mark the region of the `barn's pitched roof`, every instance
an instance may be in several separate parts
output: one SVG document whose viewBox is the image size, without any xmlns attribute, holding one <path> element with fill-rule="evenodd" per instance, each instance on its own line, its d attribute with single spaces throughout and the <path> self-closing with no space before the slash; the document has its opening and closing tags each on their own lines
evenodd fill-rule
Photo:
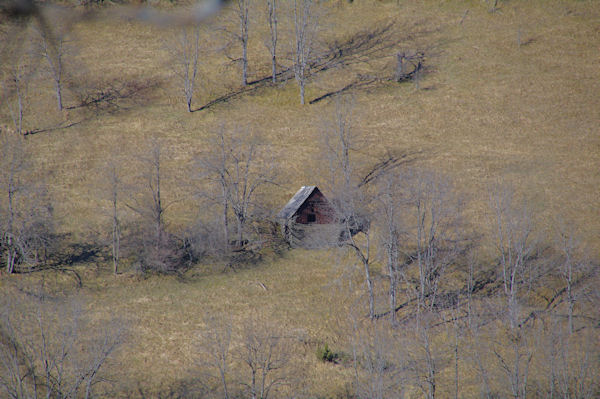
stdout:
<svg viewBox="0 0 600 399">
<path fill-rule="evenodd" d="M 290 200 L 278 214 L 277 218 L 283 219 L 287 219 L 293 216 L 299 209 L 302 205 L 311 195 L 314 191 L 319 189 L 315 186 L 302 186 L 298 191 Z"/>
</svg>

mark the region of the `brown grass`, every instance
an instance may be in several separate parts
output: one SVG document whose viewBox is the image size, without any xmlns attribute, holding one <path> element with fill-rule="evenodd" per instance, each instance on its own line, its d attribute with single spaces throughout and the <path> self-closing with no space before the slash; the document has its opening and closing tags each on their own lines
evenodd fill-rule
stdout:
<svg viewBox="0 0 600 399">
<path fill-rule="evenodd" d="M 354 72 L 389 75 L 395 51 L 405 48 L 427 48 L 429 70 L 417 91 L 411 83 L 386 83 L 353 92 L 356 105 L 354 127 L 362 132 L 366 143 L 362 151 L 373 159 L 387 150 L 424 150 L 422 163 L 451 175 L 471 201 L 469 211 L 475 228 L 485 231 L 488 187 L 499 181 L 511 183 L 539 217 L 540 227 L 549 231 L 558 216 L 573 221 L 595 251 L 599 248 L 600 149 L 599 114 L 600 73 L 598 57 L 600 3 L 591 1 L 502 1 L 500 11 L 489 13 L 482 2 L 396 1 L 337 2 L 330 5 L 323 36 L 340 38 L 392 19 L 402 26 L 418 21 L 429 32 L 397 43 L 387 58 L 359 67 L 329 71 L 310 79 L 307 100 L 344 86 Z M 324 182 L 325 165 L 319 163 L 319 146 L 323 123 L 332 113 L 331 100 L 300 107 L 294 80 L 265 87 L 199 112 L 187 113 L 179 89 L 170 71 L 162 39 L 173 32 L 148 25 L 100 20 L 79 22 L 72 31 L 78 51 L 74 57 L 86 75 L 72 70 L 74 81 L 89 76 L 100 82 L 151 81 L 159 84 L 128 107 L 113 114 L 95 114 L 73 109 L 67 117 L 86 121 L 68 129 L 37 134 L 28 139 L 40 168 L 47 170 L 62 229 L 82 234 L 100 230 L 105 223 L 99 211 L 98 189 L 102 184 L 101 167 L 113 152 L 122 160 L 131 181 L 139 172 L 133 159 L 151 136 L 164 138 L 170 152 L 167 175 L 186 178 L 196 154 L 206 150 L 206 138 L 219 123 L 249 125 L 271 143 L 284 186 L 270 189 L 268 201 L 275 209 L 283 205 L 299 186 Z M 331 289 L 340 273 L 333 256 L 322 252 L 293 251 L 283 259 L 236 273 L 204 273 L 205 265 L 196 268 L 201 275 L 184 284 L 173 277 L 136 280 L 125 275 L 114 278 L 90 276 L 85 291 L 91 310 L 101 318 L 117 312 L 132 321 L 131 343 L 121 358 L 128 379 L 169 384 L 180 377 L 180 371 L 194 368 L 194 341 L 205 313 L 226 312 L 238 321 L 255 311 L 309 337 L 309 343 L 298 355 L 308 366 L 310 384 L 325 393 L 343 389 L 350 371 L 315 361 L 315 342 L 348 345 L 339 318 L 345 306 Z M 204 62 L 195 107 L 239 87 L 237 69 L 217 54 Z M 26 121 L 27 128 L 36 128 L 63 117 L 56 114 L 50 85 L 39 84 L 31 95 Z M 251 39 L 251 78 L 268 75 L 268 54 L 260 39 Z M 196 204 L 188 202 L 170 211 L 170 221 L 184 223 Z M 187 195 L 175 180 L 164 193 L 170 199 Z M 66 104 L 76 102 L 67 92 Z M 520 30 L 521 47 L 516 42 Z"/>
<path fill-rule="evenodd" d="M 481 221 L 488 186 L 499 180 L 514 184 L 547 223 L 558 213 L 577 224 L 585 235 L 596 238 L 600 225 L 597 211 L 599 148 L 597 100 L 599 71 L 595 66 L 598 32 L 592 21 L 598 10 L 593 2 L 511 2 L 492 14 L 479 4 L 454 2 L 450 4 L 393 3 L 339 4 L 329 9 L 327 21 L 345 21 L 323 26 L 325 37 L 335 31 L 337 39 L 374 25 L 376 21 L 397 20 L 402 28 L 418 20 L 417 29 L 431 31 L 401 42 L 389 50 L 388 58 L 355 68 L 328 71 L 312 79 L 308 86 L 308 100 L 342 87 L 355 72 L 388 75 L 393 64 L 394 51 L 405 48 L 427 48 L 427 64 L 430 69 L 417 92 L 409 82 L 401 85 L 390 83 L 354 92 L 356 107 L 354 126 L 365 136 L 365 152 L 375 157 L 386 149 L 425 151 L 426 164 L 449 173 L 473 200 L 473 208 Z M 160 85 L 127 109 L 112 115 L 91 116 L 82 124 L 60 131 L 41 133 L 30 140 L 42 165 L 52 171 L 54 191 L 63 214 L 78 215 L 67 222 L 67 229 L 86 229 L 83 220 L 95 219 L 94 202 L 89 203 L 90 187 L 98 184 L 94 172 L 113 151 L 128 161 L 148 136 L 164 136 L 173 155 L 170 165 L 173 175 L 186 176 L 193 155 L 205 149 L 205 137 L 220 123 L 249 125 L 272 143 L 287 189 L 272 191 L 272 205 L 277 208 L 300 184 L 321 183 L 322 168 L 309 169 L 305 165 L 319 162 L 319 135 L 332 110 L 327 101 L 300 108 L 294 80 L 276 86 L 263 88 L 200 112 L 188 114 L 169 66 L 164 40 L 172 31 L 136 23 L 100 21 L 78 23 L 73 32 L 77 49 L 76 61 L 91 78 L 100 82 L 151 81 Z M 195 105 L 199 105 L 238 87 L 236 69 L 215 54 L 205 60 Z M 25 118 L 29 128 L 35 128 L 57 118 L 50 88 L 42 85 Z M 251 78 L 268 74 L 267 54 L 262 42 L 255 38 L 251 43 Z M 78 110 L 71 110 L 68 118 L 77 119 Z M 67 105 L 76 101 L 67 94 Z M 519 29 L 522 45 L 516 45 Z M 467 9 L 463 24 L 458 24 Z"/>
</svg>

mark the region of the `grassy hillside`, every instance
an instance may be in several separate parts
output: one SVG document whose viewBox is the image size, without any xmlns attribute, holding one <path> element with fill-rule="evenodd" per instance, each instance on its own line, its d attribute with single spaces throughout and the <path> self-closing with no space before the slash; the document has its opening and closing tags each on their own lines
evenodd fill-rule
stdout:
<svg viewBox="0 0 600 399">
<path fill-rule="evenodd" d="M 364 152 L 375 158 L 385 150 L 423 150 L 424 161 L 451 174 L 476 202 L 485 201 L 487 185 L 498 180 L 508 181 L 531 200 L 532 206 L 546 217 L 560 213 L 576 221 L 590 238 L 600 229 L 596 209 L 598 194 L 598 154 L 597 113 L 598 70 L 595 66 L 598 11 L 593 2 L 508 2 L 492 14 L 479 2 L 426 3 L 360 2 L 349 4 L 342 2 L 326 6 L 320 37 L 324 42 L 343 41 L 358 32 L 368 32 L 392 20 L 394 27 L 387 40 L 393 44 L 368 62 L 345 66 L 315 74 L 308 83 L 308 100 L 342 88 L 359 74 L 386 77 L 393 75 L 395 52 L 407 49 L 425 49 L 427 70 L 417 91 L 412 83 L 384 83 L 351 91 L 356 103 L 354 126 L 365 138 Z M 96 205 L 90 198 L 96 172 L 111 153 L 130 160 L 148 136 L 166 137 L 171 157 L 170 171 L 179 177 L 189 174 L 192 157 L 205 148 L 205 137 L 221 123 L 248 125 L 265 136 L 273 147 L 286 185 L 272 193 L 272 207 L 279 207 L 302 184 L 322 183 L 319 134 L 332 113 L 329 99 L 301 108 L 294 80 L 259 88 L 191 115 L 186 112 L 180 85 L 171 71 L 165 42 L 174 31 L 149 25 L 103 20 L 81 22 L 72 27 L 73 55 L 64 59 L 76 85 L 103 88 L 132 84 L 147 88 L 119 102 L 123 106 L 112 114 L 91 115 L 76 109 L 64 112 L 69 121 L 84 121 L 72 128 L 37 134 L 30 139 L 41 164 L 52 170 L 54 191 L 62 213 L 78 214 L 70 228 L 84 228 L 78 221 L 94 218 Z M 194 102 L 196 108 L 239 88 L 239 69 L 220 54 L 212 51 L 203 60 Z M 57 115 L 48 79 L 37 78 L 25 116 L 26 129 L 40 129 L 66 116 Z M 268 55 L 258 31 L 266 29 L 261 22 L 250 35 L 250 79 L 268 76 Z M 206 46 L 216 47 L 223 40 L 206 32 Z M 65 93 L 67 106 L 78 103 L 72 93 Z M 280 52 L 288 53 L 289 41 L 284 35 Z M 282 17 L 282 33 L 287 28 Z"/>
<path fill-rule="evenodd" d="M 493 13 L 486 2 L 478 1 L 333 1 L 322 4 L 319 51 L 351 44 L 354 37 L 368 38 L 365 48 L 326 70 L 316 71 L 307 82 L 307 102 L 340 90 L 354 82 L 363 83 L 343 92 L 353 101 L 352 127 L 361 136 L 360 156 L 371 165 L 387 152 L 419 153 L 417 164 L 449 175 L 466 198 L 469 229 L 482 233 L 488 246 L 490 187 L 500 182 L 510 184 L 527 203 L 540 231 L 551 233 L 558 220 L 571 222 L 597 262 L 600 248 L 600 69 L 598 65 L 600 3 L 592 1 L 502 1 Z M 192 108 L 207 107 L 188 114 L 168 46 L 177 29 L 122 19 L 90 18 L 71 25 L 63 112 L 57 111 L 51 81 L 38 70 L 28 88 L 24 121 L 26 131 L 42 130 L 26 137 L 36 167 L 48 182 L 59 229 L 80 241 L 108 230 L 105 166 L 107 159 L 118 158 L 127 183 L 139 182 L 142 169 L 139 159 L 151 138 L 158 137 L 165 142 L 165 202 L 177 201 L 165 215 L 172 228 L 184 225 L 204 210 L 190 189 L 190 177 L 197 173 L 194 158 L 210 150 L 209 139 L 220 126 L 247 128 L 262 136 L 277 167 L 279 185 L 266 188 L 264 202 L 275 212 L 303 185 L 317 184 L 327 197 L 327 165 L 323 158 L 323 131 L 328 128 L 335 109 L 335 95 L 301 107 L 294 77 L 275 83 L 257 83 L 241 88 L 239 67 L 220 51 L 226 41 L 215 27 L 225 25 L 232 9 L 226 9 L 203 27 L 203 55 Z M 243 325 L 250 319 L 267 320 L 291 334 L 293 374 L 302 384 L 313 397 L 342 397 L 352 384 L 351 348 L 352 314 L 357 313 L 363 324 L 363 283 L 359 268 L 336 251 L 291 250 L 280 257 L 269 254 L 261 264 L 234 272 L 220 264 L 201 263 L 182 276 L 138 278 L 133 272 L 110 277 L 108 263 L 75 266 L 83 277 L 83 289 L 75 290 L 68 275 L 49 273 L 0 278 L 3 292 L 19 292 L 18 286 L 37 286 L 42 279 L 53 289 L 81 297 L 91 318 L 98 323 L 118 314 L 128 325 L 128 343 L 118 354 L 117 395 L 166 396 L 169 388 L 181 382 L 202 380 L 197 334 L 206 326 L 208 314 L 226 314 L 232 319 L 236 347 L 242 346 Z M 263 43 L 267 30 L 262 2 L 250 25 L 249 64 L 250 82 L 270 76 L 269 54 Z M 393 76 L 397 51 L 423 50 L 425 69 L 417 88 L 413 81 L 399 83 L 386 79 Z M 80 93 L 109 92 L 112 87 L 122 93 L 110 104 L 80 107 Z M 281 69 L 289 68 L 290 28 L 285 16 L 280 19 Z M 385 309 L 386 279 L 380 255 L 373 267 L 378 291 L 378 309 Z M 347 356 L 339 365 L 319 361 L 314 352 L 324 343 Z M 439 379 L 438 396 L 453 395 L 452 370 L 446 363 Z M 470 365 L 461 363 L 465 397 L 479 394 Z M 11 125 L 7 108 L 0 105 L 1 123 Z M 536 358 L 535 379 L 543 374 L 543 360 Z M 452 338 L 450 329 L 435 338 L 441 342 Z M 45 130 L 61 123 L 72 127 Z M 233 367 L 242 368 L 239 358 Z"/>
</svg>

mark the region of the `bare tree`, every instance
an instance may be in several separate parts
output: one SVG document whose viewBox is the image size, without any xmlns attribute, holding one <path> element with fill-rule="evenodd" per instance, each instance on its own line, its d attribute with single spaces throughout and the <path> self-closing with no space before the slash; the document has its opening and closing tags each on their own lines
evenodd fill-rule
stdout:
<svg viewBox="0 0 600 399">
<path fill-rule="evenodd" d="M 142 254 L 142 266 L 152 270 L 164 273 L 174 272 L 181 265 L 182 255 L 173 236 L 167 232 L 164 214 L 167 209 L 175 203 L 175 201 L 165 202 L 163 198 L 164 167 L 164 149 L 163 142 L 159 139 L 155 138 L 150 141 L 148 152 L 140 157 L 145 169 L 141 180 L 145 183 L 141 195 L 132 197 L 132 202 L 126 205 L 139 215 L 142 223 L 141 240 L 143 247 Z"/>
<path fill-rule="evenodd" d="M 398 282 L 400 262 L 400 236 L 402 231 L 401 224 L 402 208 L 404 199 L 401 191 L 404 187 L 402 175 L 396 171 L 393 171 L 380 179 L 380 187 L 376 197 L 377 201 L 376 212 L 377 221 L 380 227 L 379 232 L 380 240 L 384 248 L 386 261 L 387 271 L 389 279 L 389 292 L 390 320 L 392 325 L 396 325 L 396 313 Z"/>
<path fill-rule="evenodd" d="M 413 168 L 405 171 L 395 170 L 380 178 L 380 193 L 379 200 L 383 219 L 387 219 L 381 226 L 383 240 L 389 265 L 389 272 L 395 275 L 401 274 L 405 280 L 406 294 L 416 302 L 416 308 L 409 319 L 411 328 L 407 330 L 407 338 L 414 349 L 408 356 L 415 376 L 415 383 L 422 389 L 425 396 L 431 399 L 436 397 L 439 386 L 439 374 L 443 364 L 447 362 L 446 356 L 435 341 L 439 331 L 439 326 L 443 324 L 445 309 L 452 309 L 454 304 L 442 294 L 444 290 L 443 283 L 449 268 L 464 250 L 465 240 L 462 234 L 462 201 L 447 178 L 424 170 Z M 393 306 L 390 312 L 395 312 L 397 307 Z"/>
<path fill-rule="evenodd" d="M 266 325 L 256 320 L 249 320 L 245 326 L 243 333 L 243 346 L 238 355 L 241 361 L 245 364 L 250 375 L 248 383 L 243 383 L 248 389 L 250 398 L 255 399 L 267 399 L 271 393 L 276 392 L 277 388 L 282 385 L 287 383 L 286 367 L 289 361 L 290 356 L 287 350 L 285 339 L 279 329 Z"/>
<path fill-rule="evenodd" d="M 357 397 L 364 398 L 383 399 L 393 397 L 403 397 L 403 392 L 406 376 L 406 359 L 403 349 L 404 344 L 395 330 L 387 328 L 377 323 L 370 323 L 361 328 L 355 335 L 357 342 L 353 342 L 353 349 L 356 353 L 355 367 L 358 367 L 356 379 L 356 387 Z"/>
<path fill-rule="evenodd" d="M 524 329 L 514 329 L 509 337 L 511 343 L 509 348 L 502 348 L 501 336 L 496 343 L 497 348 L 493 351 L 500 364 L 501 369 L 507 378 L 511 396 L 515 398 L 526 398 L 528 390 L 528 380 L 533 354 L 533 347 L 530 337 Z"/>
<path fill-rule="evenodd" d="M 535 242 L 531 218 L 525 206 L 515 205 L 514 196 L 510 188 L 499 186 L 492 191 L 490 198 L 494 219 L 495 236 L 496 246 L 502 271 L 501 282 L 502 282 L 503 316 L 508 319 L 510 345 L 507 348 L 503 341 L 503 336 L 498 337 L 496 347 L 494 351 L 502 369 L 507 377 L 511 395 L 516 398 L 523 398 L 527 396 L 529 369 L 533 355 L 530 326 L 523 317 L 520 297 L 527 286 L 527 278 L 531 270 L 531 262 L 530 258 L 535 248 Z"/>
<path fill-rule="evenodd" d="M 213 185 L 217 187 L 217 201 L 222 205 L 222 222 L 223 240 L 226 248 L 229 244 L 229 198 L 228 194 L 229 180 L 229 174 L 228 170 L 229 164 L 229 155 L 228 146 L 226 142 L 225 126 L 220 126 L 217 136 L 212 144 L 219 151 L 210 151 L 198 159 L 199 167 L 200 171 L 198 175 L 199 179 L 208 178 Z"/>
<path fill-rule="evenodd" d="M 9 29 L 15 35 L 12 39 L 7 41 L 5 52 L 6 60 L 2 60 L 4 65 L 3 72 L 1 101 L 6 104 L 12 120 L 15 129 L 18 134 L 22 134 L 24 129 L 23 126 L 27 92 L 28 86 L 34 71 L 34 61 L 31 56 L 29 32 L 28 28 L 18 25 L 9 25 Z"/>
<path fill-rule="evenodd" d="M 502 270 L 502 287 L 506 302 L 508 316 L 511 329 L 517 328 L 519 324 L 520 308 L 518 297 L 520 290 L 524 288 L 530 267 L 529 257 L 533 254 L 536 242 L 534 237 L 531 217 L 526 207 L 515 205 L 513 193 L 509 187 L 498 186 L 490 193 L 490 201 L 493 214 L 496 246 Z"/>
<path fill-rule="evenodd" d="M 6 194 L 6 211 L 1 213 L 6 215 L 2 218 L 6 221 L 1 224 L 2 228 L 3 244 L 6 260 L 6 272 L 9 274 L 13 272 L 19 251 L 20 252 L 18 235 L 16 232 L 16 220 L 17 214 L 15 197 L 24 187 L 23 177 L 26 167 L 26 160 L 22 140 L 24 139 L 9 131 L 5 130 L 0 133 L 0 150 L 2 153 L 0 169 L 0 183 L 2 188 L 3 198 Z"/>
<path fill-rule="evenodd" d="M 3 297 L 0 319 L 0 386 L 8 397 L 18 399 L 56 398 L 63 399 L 77 397 L 92 398 L 96 386 L 104 381 L 103 370 L 113 354 L 122 343 L 124 338 L 123 324 L 110 321 L 103 326 L 90 326 L 79 304 L 50 297 L 44 292 L 33 299 L 18 294 Z M 15 299 L 18 295 L 19 304 Z"/>
<path fill-rule="evenodd" d="M 460 397 L 460 379 L 459 366 L 460 358 L 459 360 L 460 346 L 460 339 L 462 336 L 462 330 L 464 329 L 464 325 L 459 322 L 459 313 L 461 305 L 460 302 L 452 309 L 451 317 L 452 323 L 453 346 L 454 376 L 454 398 L 457 399 Z"/>
<path fill-rule="evenodd" d="M 560 274 L 565 286 L 564 288 L 565 292 L 568 312 L 568 330 L 571 335 L 574 331 L 574 311 L 577 303 L 586 292 L 587 281 L 590 281 L 590 272 L 593 270 L 589 261 L 582 253 L 581 244 L 576 238 L 574 233 L 562 228 L 557 233 L 556 239 L 558 247 L 562 254 L 562 261 L 559 267 Z"/>
<path fill-rule="evenodd" d="M 358 241 L 352 231 L 354 223 L 348 222 L 344 223 L 345 231 L 345 235 L 349 237 L 345 242 L 345 246 L 351 248 L 361 263 L 365 276 L 365 284 L 368 297 L 369 315 L 371 319 L 375 319 L 375 298 L 373 280 L 371 276 L 371 243 L 369 230 L 362 229 L 365 237 L 364 241 L 362 243 Z"/>
<path fill-rule="evenodd" d="M 5 259 L 6 273 L 13 273 L 18 263 L 28 263 L 33 266 L 45 260 L 44 249 L 50 245 L 52 234 L 52 208 L 48 200 L 45 187 L 33 177 L 23 137 L 15 132 L 3 128 L 0 133 L 0 253 Z"/>
<path fill-rule="evenodd" d="M 365 190 L 360 187 L 361 180 L 358 175 L 355 155 L 355 151 L 359 145 L 360 138 L 351 125 L 353 106 L 344 98 L 337 98 L 333 123 L 329 124 L 324 137 L 326 150 L 324 156 L 329 165 L 329 183 L 334 193 L 333 203 L 335 208 L 336 218 L 342 230 L 341 237 L 335 237 L 334 240 L 339 238 L 345 247 L 351 249 L 361 263 L 365 276 L 365 283 L 369 306 L 369 314 L 371 318 L 375 318 L 375 299 L 371 269 L 371 238 L 368 226 L 369 221 L 367 207 L 368 202 Z M 364 233 L 360 238 L 355 236 L 359 231 Z"/>
<path fill-rule="evenodd" d="M 161 184 L 163 179 L 162 162 L 163 158 L 162 153 L 163 147 L 161 141 L 154 139 L 150 148 L 150 155 L 143 160 L 149 165 L 149 172 L 147 176 L 147 186 L 150 192 L 151 198 L 150 206 L 145 210 L 154 227 L 154 245 L 158 249 L 165 233 L 164 219 L 165 207 L 163 204 L 163 198 L 161 190 Z"/>
<path fill-rule="evenodd" d="M 413 364 L 415 365 L 416 381 L 421 388 L 428 399 L 435 399 L 438 387 L 438 376 L 440 369 L 440 361 L 437 355 L 435 345 L 433 339 L 436 333 L 435 329 L 436 321 L 438 320 L 437 315 L 432 311 L 426 310 L 417 314 L 415 325 L 415 333 L 414 340 L 411 346 L 418 348 L 413 355 Z"/>
<path fill-rule="evenodd" d="M 6 78 L 3 84 L 5 93 L 14 93 L 16 104 L 13 104 L 7 99 L 6 104 L 9 109 L 10 114 L 17 133 L 22 134 L 23 130 L 24 106 L 24 100 L 28 82 L 27 72 L 24 70 L 24 66 L 21 64 L 16 65 L 9 71 L 8 84 L 6 82 Z"/>
<path fill-rule="evenodd" d="M 440 284 L 443 280 L 444 274 L 462 252 L 465 244 L 465 239 L 462 235 L 462 200 L 455 192 L 451 183 L 446 177 L 425 171 L 413 171 L 407 181 L 409 193 L 408 206 L 405 222 L 406 237 L 403 241 L 406 246 L 403 250 L 408 256 L 406 260 L 408 265 L 414 264 L 418 272 L 418 283 L 417 296 L 418 312 L 422 309 L 433 311 L 438 304 L 438 296 Z"/>
<path fill-rule="evenodd" d="M 63 108 L 63 97 L 62 93 L 63 83 L 64 58 L 66 51 L 66 42 L 67 30 L 60 21 L 56 20 L 53 23 L 53 30 L 36 28 L 35 30 L 39 37 L 39 54 L 46 60 L 50 76 L 53 78 L 54 83 L 58 109 L 60 112 Z M 52 33 L 52 37 L 48 36 Z"/>
<path fill-rule="evenodd" d="M 236 11 L 239 19 L 239 35 L 236 36 L 240 42 L 242 49 L 242 56 L 241 60 L 242 66 L 242 82 L 243 86 L 246 86 L 248 82 L 248 71 L 247 73 L 248 65 L 248 40 L 249 18 L 249 14 L 250 0 L 237 0 L 237 7 Z"/>
<path fill-rule="evenodd" d="M 207 176 L 211 182 L 218 187 L 219 197 L 223 210 L 223 221 L 224 231 L 227 237 L 229 233 L 228 220 L 228 211 L 232 213 L 236 223 L 236 245 L 240 246 L 244 245 L 244 233 L 247 222 L 251 219 L 253 211 L 256 207 L 255 199 L 260 188 L 265 185 L 275 183 L 276 173 L 274 167 L 274 162 L 267 162 L 269 166 L 258 164 L 261 157 L 268 156 L 267 148 L 248 132 L 228 132 L 222 126 L 218 131 L 210 151 L 199 159 L 201 169 L 200 176 Z"/>
<path fill-rule="evenodd" d="M 213 368 L 218 370 L 218 378 L 222 386 L 224 399 L 229 399 L 230 395 L 228 386 L 229 374 L 231 359 L 231 350 L 232 326 L 231 321 L 224 318 L 218 318 L 213 316 L 208 318 L 206 322 L 207 326 L 205 330 L 200 333 L 200 349 L 204 358 L 209 359 L 202 362 Z"/>
<path fill-rule="evenodd" d="M 248 85 L 248 51 L 249 29 L 251 18 L 251 14 L 254 0 L 235 0 L 232 5 L 231 14 L 227 14 L 223 25 L 220 29 L 226 36 L 227 43 L 225 47 L 225 56 L 235 64 L 241 64 L 242 86 Z M 238 43 L 241 48 L 241 56 L 238 56 L 237 49 Z M 235 55 L 230 54 L 230 50 L 235 47 Z"/>
<path fill-rule="evenodd" d="M 111 243 L 113 266 L 113 271 L 115 275 L 118 273 L 118 269 L 120 257 L 120 248 L 122 232 L 121 229 L 121 218 L 119 210 L 120 207 L 121 195 L 123 191 L 123 184 L 119 168 L 119 167 L 114 159 L 108 162 L 107 169 L 107 175 L 110 192 L 109 190 L 111 209 Z"/>
<path fill-rule="evenodd" d="M 267 18 L 269 26 L 270 35 L 269 39 L 266 43 L 266 45 L 269 50 L 271 56 L 272 74 L 272 82 L 276 84 L 277 64 L 277 53 L 278 31 L 277 29 L 278 21 L 277 17 L 278 13 L 278 9 L 277 0 L 267 0 Z"/>
<path fill-rule="evenodd" d="M 480 394 L 482 398 L 490 399 L 494 398 L 490 387 L 490 376 L 488 366 L 484 360 L 483 352 L 489 347 L 482 341 L 482 330 L 489 320 L 485 317 L 486 312 L 482 311 L 480 305 L 474 296 L 476 280 L 475 277 L 475 260 L 471 255 L 468 260 L 468 268 L 466 285 L 467 299 L 467 317 L 465 330 L 468 335 L 467 343 L 469 347 L 468 354 L 473 363 L 476 367 L 479 379 Z"/>
<path fill-rule="evenodd" d="M 200 44 L 201 30 L 199 25 L 192 27 L 182 27 L 179 32 L 168 47 L 173 59 L 173 66 L 174 72 L 179 78 L 183 87 L 183 91 L 185 98 L 188 112 L 192 112 L 191 106 L 195 88 L 200 59 Z"/>
<path fill-rule="evenodd" d="M 342 243 L 345 248 L 349 248 L 360 262 L 364 272 L 370 319 L 375 317 L 375 298 L 373 282 L 371 275 L 371 234 L 368 227 L 370 220 L 368 207 L 369 201 L 365 187 L 361 185 L 361 179 L 357 170 L 356 150 L 359 146 L 360 136 L 351 126 L 353 106 L 344 98 L 337 98 L 333 123 L 329 123 L 324 137 L 326 150 L 324 156 L 325 160 L 329 163 L 329 184 L 334 193 L 333 200 L 337 221 L 341 228 L 341 237 L 332 238 Z M 364 234 L 356 236 L 360 231 Z"/>
<path fill-rule="evenodd" d="M 600 355 L 597 343 L 597 334 L 594 326 L 588 325 L 578 331 L 572 332 L 568 331 L 569 326 L 565 329 L 563 323 L 557 321 L 551 324 L 551 330 L 549 336 L 550 340 L 544 342 L 546 346 L 540 349 L 544 352 L 551 351 L 548 361 L 550 368 L 550 376 L 548 397 L 573 398 L 579 398 L 586 399 L 596 397 L 600 386 L 597 376 L 597 370 L 600 363 L 598 356 Z"/>
<path fill-rule="evenodd" d="M 305 87 L 310 71 L 310 61 L 314 51 L 317 32 L 318 20 L 315 8 L 316 6 L 313 0 L 294 0 L 293 5 L 291 19 L 291 25 L 293 28 L 293 41 L 292 45 L 293 67 L 295 77 L 300 89 L 300 104 L 305 105 Z"/>
</svg>

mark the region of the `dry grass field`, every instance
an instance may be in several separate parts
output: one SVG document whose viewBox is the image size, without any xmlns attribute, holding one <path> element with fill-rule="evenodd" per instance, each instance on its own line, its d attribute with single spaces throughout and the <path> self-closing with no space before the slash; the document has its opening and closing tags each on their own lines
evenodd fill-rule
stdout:
<svg viewBox="0 0 600 399">
<path fill-rule="evenodd" d="M 476 203 L 485 202 L 488 185 L 498 180 L 508 181 L 531 200 L 532 206 L 548 220 L 559 213 L 577 222 L 591 241 L 597 241 L 600 224 L 597 211 L 599 148 L 597 96 L 599 91 L 597 60 L 598 12 L 595 2 L 508 2 L 492 14 L 480 2 L 400 2 L 330 3 L 321 34 L 324 41 L 340 40 L 391 21 L 395 22 L 394 43 L 378 60 L 318 73 L 308 82 L 308 100 L 342 88 L 359 73 L 385 77 L 393 75 L 395 52 L 405 49 L 426 49 L 427 71 L 417 91 L 412 84 L 385 83 L 351 92 L 355 99 L 354 126 L 364 138 L 364 153 L 375 158 L 386 150 L 423 150 L 423 161 L 452 175 Z M 65 112 L 71 120 L 84 122 L 70 128 L 36 135 L 30 140 L 38 161 L 53 172 L 52 186 L 62 213 L 81 216 L 72 219 L 68 228 L 84 228 L 82 221 L 94 218 L 93 201 L 88 201 L 99 174 L 94 173 L 113 152 L 129 161 L 149 136 L 165 137 L 169 147 L 172 174 L 179 177 L 190 173 L 192 157 L 205 149 L 205 138 L 221 123 L 246 125 L 262 134 L 273 148 L 285 185 L 273 192 L 272 205 L 278 208 L 302 184 L 320 183 L 320 135 L 333 111 L 329 99 L 302 108 L 298 103 L 297 88 L 293 79 L 273 87 L 259 88 L 208 109 L 187 114 L 178 82 L 172 73 L 165 41 L 174 32 L 145 24 L 102 21 L 82 22 L 73 27 L 75 77 L 82 70 L 87 84 L 98 87 L 128 83 L 155 86 L 142 91 L 112 115 L 80 116 L 75 109 Z M 194 103 L 198 107 L 239 87 L 239 69 L 217 54 L 203 62 Z M 40 84 L 31 90 L 24 123 L 29 130 L 44 127 L 64 117 L 56 114 L 51 88 Z M 250 79 L 268 76 L 268 54 L 261 40 L 250 35 Z M 65 103 L 76 103 L 67 91 Z M 287 42 L 282 40 L 282 53 L 287 51 Z M 219 41 L 206 34 L 206 42 Z M 303 166 L 316 165 L 317 171 Z"/>
<path fill-rule="evenodd" d="M 389 31 L 373 38 L 382 49 L 343 60 L 337 67 L 315 73 L 307 82 L 307 102 L 341 89 L 363 76 L 377 77 L 378 81 L 346 91 L 354 103 L 352 128 L 361 135 L 361 147 L 356 152 L 370 165 L 388 152 L 419 152 L 417 163 L 450 176 L 467 200 L 468 228 L 488 237 L 490 216 L 488 204 L 490 187 L 500 182 L 511 185 L 535 215 L 536 226 L 550 237 L 556 222 L 571 221 L 597 263 L 600 244 L 600 1 L 524 0 L 499 1 L 499 8 L 491 13 L 487 2 L 478 0 L 442 1 L 338 1 L 323 2 L 319 37 L 324 44 L 345 43 L 353 36 L 392 24 Z M 273 159 L 259 162 L 275 162 L 280 184 L 267 187 L 264 203 L 276 213 L 301 186 L 317 184 L 327 196 L 327 165 L 322 159 L 323 133 L 334 114 L 335 95 L 301 107 L 294 77 L 282 82 L 241 87 L 239 67 L 218 51 L 224 40 L 213 27 L 225 20 L 225 11 L 203 29 L 203 56 L 192 107 L 197 109 L 234 91 L 240 94 L 188 114 L 180 85 L 172 71 L 168 42 L 176 30 L 128 20 L 86 19 L 73 25 L 65 64 L 69 75 L 64 98 L 67 110 L 57 111 L 50 79 L 35 75 L 27 92 L 24 123 L 26 131 L 77 121 L 75 126 L 28 135 L 26 142 L 36 169 L 45 171 L 60 231 L 81 240 L 108 230 L 105 166 L 108 159 L 119 159 L 127 183 L 140 180 L 140 158 L 152 137 L 165 142 L 165 201 L 176 201 L 165 216 L 171 226 L 182 226 L 202 210 L 187 182 L 196 174 L 195 157 L 210 150 L 209 139 L 221 125 L 246 128 L 261 136 Z M 343 397 L 352 385 L 354 370 L 345 361 L 335 364 L 320 362 L 314 353 L 323 343 L 350 356 L 351 313 L 364 299 L 360 269 L 341 266 L 350 263 L 339 251 L 294 249 L 281 255 L 267 254 L 261 263 L 232 271 L 220 263 L 200 263 L 181 276 L 142 277 L 124 267 L 124 273 L 113 277 L 108 262 L 73 266 L 83 276 L 83 288 L 75 288 L 70 275 L 50 272 L 0 277 L 2 295 L 17 292 L 19 286 L 35 287 L 42 278 L 50 289 L 79 296 L 96 324 L 117 315 L 127 326 L 127 343 L 116 355 L 114 396 L 168 397 L 168 390 L 180 382 L 201 380 L 203 367 L 198 334 L 206 326 L 208 314 L 228 314 L 239 335 L 246 320 L 266 320 L 289 333 L 294 362 L 293 374 L 311 397 Z M 262 8 L 250 28 L 249 81 L 270 76 L 269 54 L 263 43 L 267 31 Z M 127 86 L 140 88 L 127 98 L 117 99 L 112 109 L 76 108 L 78 89 Z M 425 51 L 425 69 L 417 88 L 413 81 L 399 83 L 384 79 L 393 76 L 396 52 L 415 49 Z M 379 284 L 378 308 L 386 309 L 383 260 L 374 263 L 375 282 Z M 448 366 L 440 375 L 438 397 L 452 397 L 452 372 Z M 472 369 L 463 364 L 464 397 L 477 397 Z M 281 55 L 285 57 L 291 42 L 288 23 L 281 17 Z M 0 121 L 7 126 L 12 123 L 5 107 L 0 104 Z M 288 68 L 291 62 L 283 57 L 280 64 Z"/>
</svg>

